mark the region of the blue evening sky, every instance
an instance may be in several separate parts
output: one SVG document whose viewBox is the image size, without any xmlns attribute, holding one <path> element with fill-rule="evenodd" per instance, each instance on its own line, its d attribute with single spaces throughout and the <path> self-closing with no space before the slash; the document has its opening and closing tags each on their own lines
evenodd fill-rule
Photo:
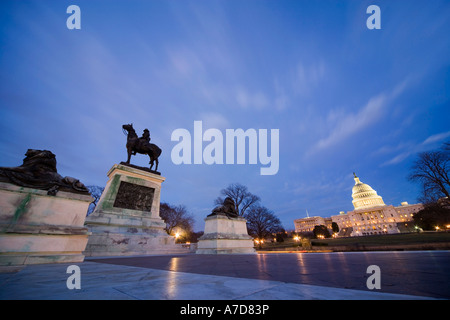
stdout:
<svg viewBox="0 0 450 320">
<path fill-rule="evenodd" d="M 243 184 L 280 218 L 286 230 L 295 228 L 292 220 L 309 215 L 329 216 L 353 209 L 351 194 L 354 171 L 383 197 L 386 204 L 415 203 L 421 189 L 406 179 L 416 153 L 437 148 L 450 138 L 449 86 L 450 82 L 450 3 L 446 0 L 419 1 L 351 0 L 344 1 L 258 0 L 82 1 L 10 1 L 2 0 L 0 4 L 0 166 L 19 166 L 28 148 L 51 150 L 57 156 L 59 174 L 79 178 L 84 184 L 104 186 L 107 180 L 106 173 L 116 163 L 126 160 L 125 139 L 120 126 L 132 122 L 140 136 L 144 128 L 150 129 L 152 141 L 163 149 L 159 169 L 166 180 L 163 185 L 161 200 L 175 205 L 184 204 L 196 219 L 196 230 L 203 230 L 203 219 L 210 212 L 221 189 L 234 182 Z M 170 140 L 176 128 L 184 128 L 193 133 L 194 120 L 203 120 L 203 128 L 232 129 L 280 129 L 280 169 L 276 175 L 260 176 L 260 164 L 176 165 L 171 162 L 171 150 L 177 143 Z M 81 30 L 68 30 L 66 8 L 73 3 L 81 8 Z M 366 8 L 373 3 L 381 8 L 381 30 L 368 30 Z M 147 165 L 148 159 L 144 154 L 132 157 L 133 164 Z"/>
</svg>

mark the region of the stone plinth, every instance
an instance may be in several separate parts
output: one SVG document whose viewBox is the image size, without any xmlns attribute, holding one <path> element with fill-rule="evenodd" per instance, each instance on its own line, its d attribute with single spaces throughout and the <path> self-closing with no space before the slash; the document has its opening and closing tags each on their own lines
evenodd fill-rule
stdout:
<svg viewBox="0 0 450 320">
<path fill-rule="evenodd" d="M 166 225 L 159 215 L 161 185 L 165 178 L 159 175 L 132 167 L 120 164 L 115 164 L 108 173 L 109 180 L 101 197 L 93 213 L 86 218 L 86 225 L 91 233 L 85 252 L 85 256 L 119 256 L 134 255 L 180 253 L 184 251 L 181 246 L 175 244 L 175 238 L 168 235 L 164 229 Z"/>
<path fill-rule="evenodd" d="M 243 217 L 231 218 L 224 215 L 212 215 L 205 218 L 205 229 L 204 234 L 199 240 L 196 254 L 257 254 L 253 246 L 253 241 L 247 232 L 246 221 Z"/>
<path fill-rule="evenodd" d="M 0 181 L 0 266 L 17 266 L 29 264 L 82 262 L 84 258 L 83 252 L 87 244 L 89 232 L 84 224 L 88 207 L 93 199 L 90 195 L 59 191 L 54 195 L 48 195 L 46 190 L 41 190 L 18 186 Z"/>
</svg>

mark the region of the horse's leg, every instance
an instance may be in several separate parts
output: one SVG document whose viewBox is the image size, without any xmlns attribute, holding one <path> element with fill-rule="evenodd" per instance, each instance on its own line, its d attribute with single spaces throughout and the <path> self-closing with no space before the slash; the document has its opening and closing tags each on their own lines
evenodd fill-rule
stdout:
<svg viewBox="0 0 450 320">
<path fill-rule="evenodd" d="M 156 163 L 155 171 L 159 170 L 158 169 L 158 166 L 159 162 L 158 158 L 155 159 Z"/>
<path fill-rule="evenodd" d="M 151 155 L 149 153 L 150 160 L 149 165 L 150 163 L 150 169 L 151 171 L 154 163 L 154 161 Z"/>
<path fill-rule="evenodd" d="M 126 163 L 129 164 L 130 164 L 131 155 L 132 153 L 131 148 L 127 148 L 127 153 L 128 155 Z"/>
</svg>

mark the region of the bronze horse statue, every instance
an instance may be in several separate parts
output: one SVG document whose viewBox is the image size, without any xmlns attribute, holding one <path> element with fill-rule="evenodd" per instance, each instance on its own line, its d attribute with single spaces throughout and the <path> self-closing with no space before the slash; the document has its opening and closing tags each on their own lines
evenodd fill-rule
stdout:
<svg viewBox="0 0 450 320">
<path fill-rule="evenodd" d="M 122 127 L 127 136 L 127 143 L 126 145 L 128 156 L 126 163 L 130 164 L 131 155 L 135 155 L 137 153 L 143 154 L 147 154 L 150 158 L 150 169 L 151 171 L 155 161 L 156 163 L 155 171 L 157 171 L 159 162 L 158 159 L 162 151 L 159 147 L 154 144 L 150 143 L 139 138 L 134 129 L 132 124 L 124 124 Z"/>
</svg>

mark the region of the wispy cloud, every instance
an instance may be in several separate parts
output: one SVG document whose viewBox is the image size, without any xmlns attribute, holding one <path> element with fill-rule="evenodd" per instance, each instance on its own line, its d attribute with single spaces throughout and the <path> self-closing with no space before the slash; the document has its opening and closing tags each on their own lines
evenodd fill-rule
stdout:
<svg viewBox="0 0 450 320">
<path fill-rule="evenodd" d="M 278 79 L 275 79 L 274 81 L 275 97 L 274 106 L 276 110 L 281 111 L 287 108 L 289 103 L 289 97 L 287 93 L 286 92 L 285 88 L 282 87 Z"/>
<path fill-rule="evenodd" d="M 270 103 L 269 100 L 265 94 L 259 91 L 255 92 L 251 92 L 247 91 L 244 87 L 239 87 L 236 92 L 236 100 L 239 106 L 243 108 L 254 108 L 259 110 L 269 106 Z"/>
<path fill-rule="evenodd" d="M 331 118 L 336 124 L 331 132 L 324 138 L 319 140 L 314 149 L 317 151 L 327 148 L 346 139 L 351 135 L 374 123 L 379 120 L 382 116 L 387 102 L 387 98 L 385 94 L 380 94 L 371 98 L 364 107 L 363 107 L 356 113 L 350 113 L 339 117 L 334 110 L 329 112 L 328 117 L 329 123 Z"/>
<path fill-rule="evenodd" d="M 413 144 L 410 142 L 401 142 L 398 144 L 393 146 L 385 145 L 376 150 L 371 153 L 371 156 L 385 155 L 404 150 L 411 147 Z"/>
<path fill-rule="evenodd" d="M 202 120 L 204 128 L 216 128 L 220 130 L 222 130 L 226 129 L 230 127 L 230 122 L 222 114 L 213 112 L 204 112 L 206 113 L 201 113 L 197 119 Z"/>
<path fill-rule="evenodd" d="M 414 152 L 409 151 L 405 151 L 397 155 L 388 161 L 384 162 L 381 166 L 392 165 L 397 164 L 403 161 L 404 160 Z"/>
<path fill-rule="evenodd" d="M 309 95 L 312 91 L 320 82 L 325 76 L 325 70 L 326 72 L 325 64 L 322 60 L 318 62 L 313 63 L 306 65 L 300 61 L 296 66 L 293 84 L 294 93 L 302 95 Z"/>
<path fill-rule="evenodd" d="M 413 147 L 409 146 L 408 149 L 395 156 L 381 165 L 382 166 L 394 165 L 402 162 L 411 155 L 425 150 L 430 148 L 434 143 L 440 142 L 450 136 L 450 131 L 432 135 L 427 138 L 419 144 Z"/>
<path fill-rule="evenodd" d="M 400 94 L 405 90 L 408 81 L 403 81 L 390 92 L 386 93 L 382 92 L 370 98 L 366 104 L 355 113 L 345 113 L 335 110 L 329 111 L 326 117 L 327 126 L 332 128 L 331 129 L 327 136 L 319 140 L 310 151 L 310 154 L 323 150 L 343 141 L 353 135 L 367 128 L 382 119 L 389 104 Z"/>
<path fill-rule="evenodd" d="M 433 135 L 429 137 L 424 141 L 423 140 L 422 145 L 432 144 L 433 143 L 441 141 L 447 138 L 448 137 L 450 137 L 450 131 L 449 131 Z"/>
<path fill-rule="evenodd" d="M 184 77 L 192 77 L 196 75 L 203 74 L 206 68 L 205 67 L 200 56 L 194 52 L 194 51 L 184 47 L 177 48 L 173 48 L 167 49 L 167 53 L 169 60 L 170 64 L 173 68 L 174 73 Z"/>
</svg>

